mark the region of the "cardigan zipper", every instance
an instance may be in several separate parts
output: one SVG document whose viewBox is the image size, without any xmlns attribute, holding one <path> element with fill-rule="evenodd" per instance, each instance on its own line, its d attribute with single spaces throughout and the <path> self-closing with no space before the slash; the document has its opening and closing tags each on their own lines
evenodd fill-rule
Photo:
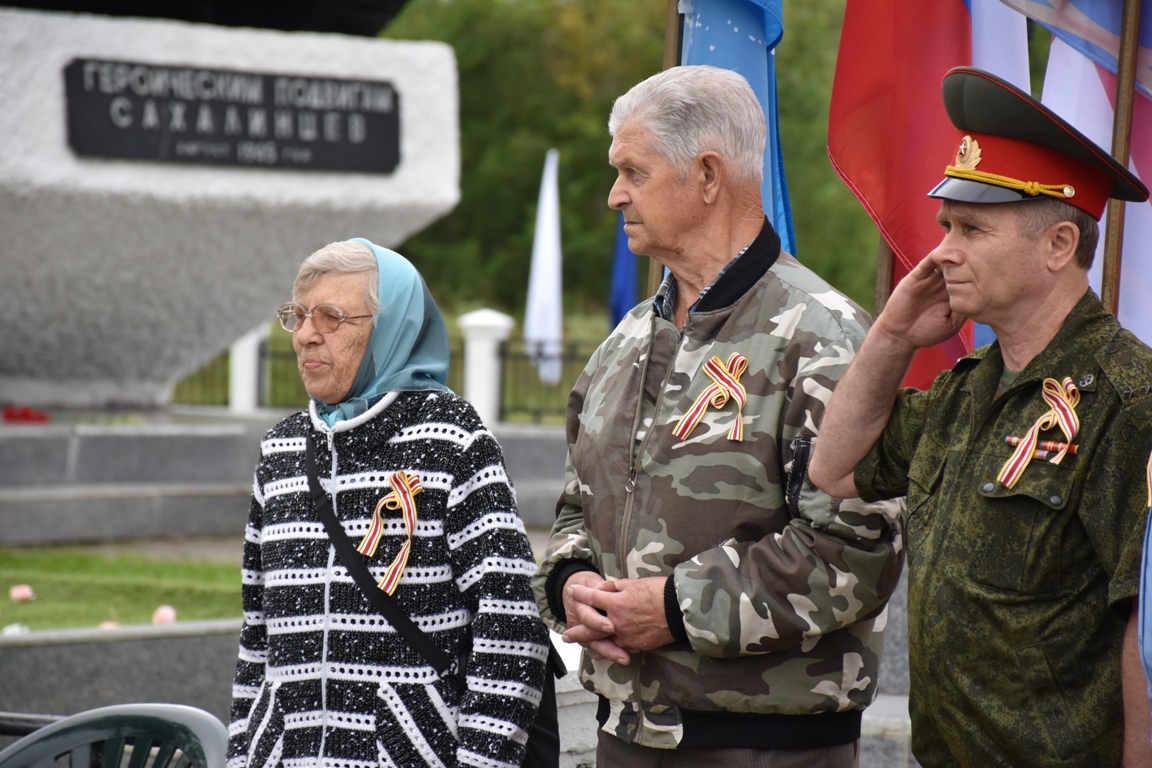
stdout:
<svg viewBox="0 0 1152 768">
<path fill-rule="evenodd" d="M 324 622 L 322 636 L 322 646 L 320 671 L 321 707 L 323 714 L 321 725 L 321 738 L 319 755 L 324 756 L 329 726 L 327 696 L 328 668 L 328 645 L 331 615 L 331 595 L 332 573 L 335 562 L 335 547 L 330 543 L 329 548 L 327 571 L 324 588 Z M 333 516 L 337 516 L 336 481 L 336 457 L 334 449 L 334 432 L 329 430 L 326 435 L 330 458 L 329 483 L 329 494 L 331 496 Z"/>
</svg>

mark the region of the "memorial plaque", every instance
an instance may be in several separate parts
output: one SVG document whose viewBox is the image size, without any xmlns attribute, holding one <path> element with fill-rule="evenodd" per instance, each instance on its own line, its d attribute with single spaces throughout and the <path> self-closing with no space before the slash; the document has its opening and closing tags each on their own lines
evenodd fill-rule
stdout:
<svg viewBox="0 0 1152 768">
<path fill-rule="evenodd" d="M 390 82 L 297 75 L 259 73 L 93 59 L 74 59 L 64 68 L 69 144 L 78 156 L 132 159 L 162 162 L 390 174 L 399 163 L 399 95 Z"/>
</svg>

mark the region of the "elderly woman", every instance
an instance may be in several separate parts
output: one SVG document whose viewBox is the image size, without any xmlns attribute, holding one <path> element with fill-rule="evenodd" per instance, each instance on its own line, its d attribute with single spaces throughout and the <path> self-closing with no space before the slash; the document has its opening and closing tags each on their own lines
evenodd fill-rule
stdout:
<svg viewBox="0 0 1152 768">
<path fill-rule="evenodd" d="M 293 287 L 293 301 L 279 308 L 280 322 L 292 334 L 299 370 L 311 401 L 307 409 L 286 418 L 265 435 L 256 472 L 244 553 L 244 618 L 233 697 L 229 766 L 514 766 L 520 764 L 526 731 L 540 700 L 548 638 L 534 603 L 530 582 L 535 560 L 518 514 L 499 446 L 470 405 L 445 387 L 450 352 L 444 323 L 420 275 L 404 257 L 359 238 L 327 245 L 304 260 Z M 309 443 L 324 498 L 379 585 L 448 658 L 461 657 L 463 669 L 440 673 L 376 610 L 345 567 L 319 517 L 305 468 Z"/>
</svg>

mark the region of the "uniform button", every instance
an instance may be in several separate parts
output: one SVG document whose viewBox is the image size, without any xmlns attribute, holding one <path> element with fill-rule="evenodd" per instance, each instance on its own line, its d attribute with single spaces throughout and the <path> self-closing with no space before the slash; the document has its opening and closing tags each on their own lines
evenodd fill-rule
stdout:
<svg viewBox="0 0 1152 768">
<path fill-rule="evenodd" d="M 1063 502 L 1062 498 L 1058 495 L 1052 495 L 1050 498 L 1050 503 L 1054 506 L 1060 506 Z"/>
<path fill-rule="evenodd" d="M 987 482 L 981 486 L 982 492 L 987 493 L 991 493 L 994 489 L 994 483 L 990 482 Z"/>
</svg>

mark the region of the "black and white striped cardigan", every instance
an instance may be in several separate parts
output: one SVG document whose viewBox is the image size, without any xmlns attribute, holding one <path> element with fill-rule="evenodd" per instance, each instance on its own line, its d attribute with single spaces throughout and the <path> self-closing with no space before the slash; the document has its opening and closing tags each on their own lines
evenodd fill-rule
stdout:
<svg viewBox="0 0 1152 768">
<path fill-rule="evenodd" d="M 444 391 L 390 393 L 363 414 L 330 428 L 309 409 L 286 418 L 263 437 L 246 535 L 243 570 L 244 619 L 233 696 L 228 768 L 276 766 L 480 766 L 487 768 L 519 765 L 527 727 L 539 703 L 548 641 L 531 590 L 534 561 L 506 472 L 500 447 L 467 401 Z M 409 561 L 393 597 L 438 646 L 452 656 L 464 648 L 471 629 L 471 651 L 463 680 L 451 674 L 440 679 L 419 654 L 371 606 L 338 559 L 311 501 L 304 461 L 306 439 L 314 440 L 321 484 L 333 499 L 335 513 L 355 545 L 363 538 L 378 501 L 391 490 L 387 477 L 400 469 L 417 476 L 424 488 L 415 498 L 418 518 Z M 378 550 L 367 564 L 379 580 L 407 537 L 398 512 L 389 512 Z"/>
</svg>

